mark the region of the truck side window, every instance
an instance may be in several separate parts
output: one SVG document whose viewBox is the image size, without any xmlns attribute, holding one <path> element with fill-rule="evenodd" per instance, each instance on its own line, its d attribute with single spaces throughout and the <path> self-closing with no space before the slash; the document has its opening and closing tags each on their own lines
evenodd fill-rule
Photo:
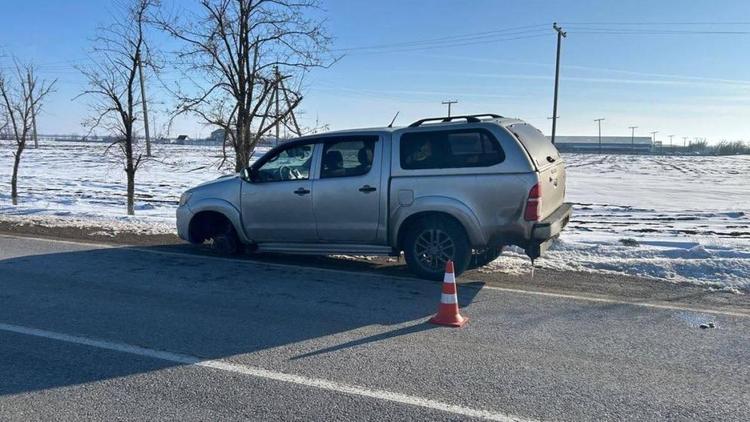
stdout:
<svg viewBox="0 0 750 422">
<path fill-rule="evenodd" d="M 295 146 L 282 150 L 262 164 L 258 171 L 258 182 L 265 182 L 295 180 L 305 180 L 309 179 L 310 168 L 312 159 L 313 144 Z"/>
<path fill-rule="evenodd" d="M 497 140 L 489 131 L 482 129 L 465 129 L 461 130 L 438 131 L 407 133 L 400 137 L 400 160 L 402 169 L 429 169 L 446 168 L 485 167 L 494 165 L 504 161 L 505 156 Z"/>
<path fill-rule="evenodd" d="M 374 157 L 376 136 L 362 136 L 360 137 L 348 137 L 338 141 L 325 143 L 322 158 L 321 178 L 328 178 L 352 176 L 357 176 L 367 174 L 371 169 Z"/>
</svg>

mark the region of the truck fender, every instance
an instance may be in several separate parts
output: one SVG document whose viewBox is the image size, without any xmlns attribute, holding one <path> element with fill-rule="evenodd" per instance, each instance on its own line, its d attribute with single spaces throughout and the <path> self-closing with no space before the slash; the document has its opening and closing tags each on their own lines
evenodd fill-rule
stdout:
<svg viewBox="0 0 750 422">
<path fill-rule="evenodd" d="M 391 227 L 389 235 L 390 243 L 392 247 L 397 248 L 398 235 L 404 222 L 410 217 L 420 213 L 443 213 L 452 216 L 461 223 L 465 230 L 472 246 L 479 246 L 487 244 L 480 228 L 479 220 L 470 208 L 462 202 L 452 198 L 441 196 L 427 196 L 417 198 L 408 206 L 400 206 L 391 213 Z"/>
<path fill-rule="evenodd" d="M 189 205 L 191 212 L 195 215 L 204 211 L 212 211 L 217 212 L 225 216 L 232 224 L 238 236 L 243 243 L 253 243 L 247 237 L 243 227 L 239 210 L 232 204 L 226 200 L 215 198 L 206 198 L 190 204 Z"/>
</svg>

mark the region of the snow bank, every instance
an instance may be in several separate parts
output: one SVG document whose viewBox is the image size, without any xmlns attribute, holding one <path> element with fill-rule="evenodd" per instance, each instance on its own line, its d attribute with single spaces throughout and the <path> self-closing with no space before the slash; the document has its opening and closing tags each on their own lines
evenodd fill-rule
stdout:
<svg viewBox="0 0 750 422">
<path fill-rule="evenodd" d="M 544 258 L 537 260 L 535 264 L 539 267 L 548 269 L 621 274 L 668 281 L 678 283 L 689 283 L 704 286 L 709 289 L 737 293 L 750 289 L 750 250 L 747 245 L 731 242 L 721 242 L 715 239 L 705 239 L 704 243 L 696 242 L 668 240 L 655 241 L 641 240 L 636 245 L 629 241 L 621 242 L 603 237 L 598 239 L 588 236 L 565 235 L 556 241 Z M 488 272 L 500 272 L 518 275 L 530 274 L 531 269 L 529 260 L 519 248 L 507 248 L 501 257 L 479 271 Z"/>
</svg>

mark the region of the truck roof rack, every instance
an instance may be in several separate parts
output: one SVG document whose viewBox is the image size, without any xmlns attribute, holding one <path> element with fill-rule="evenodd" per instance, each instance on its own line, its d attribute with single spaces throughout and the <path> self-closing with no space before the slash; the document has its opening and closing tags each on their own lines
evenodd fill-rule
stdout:
<svg viewBox="0 0 750 422">
<path fill-rule="evenodd" d="M 430 122 L 449 122 L 460 119 L 465 119 L 469 123 L 476 123 L 481 121 L 480 118 L 482 117 L 499 118 L 503 118 L 500 115 L 487 113 L 488 114 L 461 115 L 460 116 L 442 117 L 427 118 L 419 120 L 409 125 L 408 127 L 418 127 L 425 123 Z"/>
</svg>

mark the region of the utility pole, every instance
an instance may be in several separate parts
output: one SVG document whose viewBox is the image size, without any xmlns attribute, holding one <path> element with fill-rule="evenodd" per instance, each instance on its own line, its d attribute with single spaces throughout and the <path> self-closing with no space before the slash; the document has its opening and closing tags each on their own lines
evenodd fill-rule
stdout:
<svg viewBox="0 0 750 422">
<path fill-rule="evenodd" d="M 274 93 L 275 97 L 275 120 L 276 118 L 275 127 L 275 145 L 278 146 L 280 133 L 279 130 L 280 119 L 279 118 L 280 111 L 279 104 L 279 86 L 280 78 L 278 68 L 276 65 L 274 68 L 274 73 L 276 81 L 275 89 Z"/>
<path fill-rule="evenodd" d="M 688 139 L 687 137 L 683 137 L 683 154 L 686 147 L 687 139 Z"/>
<path fill-rule="evenodd" d="M 555 119 L 551 116 L 547 117 L 548 120 L 552 120 Z M 560 116 L 557 116 L 558 119 Z"/>
<path fill-rule="evenodd" d="M 629 129 L 631 129 L 631 149 L 634 153 L 635 152 L 634 141 L 634 131 L 639 127 L 635 126 L 630 126 Z"/>
<path fill-rule="evenodd" d="M 552 117 L 550 116 L 546 118 L 548 119 L 546 120 L 554 120 L 555 118 L 556 117 Z M 557 119 L 558 118 L 561 116 L 556 116 Z M 554 142 L 553 143 L 554 145 Z"/>
<path fill-rule="evenodd" d="M 144 131 L 146 142 L 146 156 L 151 158 L 151 146 L 148 119 L 147 102 L 146 98 L 145 83 L 143 75 L 143 70 L 141 57 L 139 52 L 137 58 L 139 73 L 141 96 L 143 114 L 144 124 Z"/>
<path fill-rule="evenodd" d="M 656 145 L 656 134 L 660 133 L 657 131 L 653 131 L 651 132 L 650 132 L 652 136 L 652 140 L 654 148 Z"/>
<path fill-rule="evenodd" d="M 285 103 L 289 109 L 287 114 L 291 121 L 294 126 L 293 132 L 298 136 L 302 136 L 302 132 L 299 126 L 294 112 L 291 108 L 291 102 L 287 93 L 284 83 L 284 78 L 279 75 L 279 85 L 284 96 Z M 284 127 L 292 130 L 286 122 Z M 286 128 L 285 131 L 286 134 Z"/>
<path fill-rule="evenodd" d="M 601 118 L 593 120 L 598 123 L 598 138 L 599 150 L 599 154 L 602 154 L 602 150 L 601 133 L 601 122 L 605 120 L 604 118 Z"/>
<path fill-rule="evenodd" d="M 448 100 L 444 101 L 440 104 L 447 105 L 448 107 L 448 112 L 447 116 L 450 117 L 451 117 L 451 106 L 452 104 L 456 104 L 459 102 L 456 100 Z"/>
<path fill-rule="evenodd" d="M 557 109 L 558 97 L 559 75 L 560 63 L 561 39 L 568 34 L 562 30 L 563 29 L 556 24 L 558 23 L 553 23 L 553 28 L 557 33 L 557 43 L 556 58 L 555 77 L 554 92 L 552 122 L 552 128 L 551 141 L 554 145 L 555 141 L 556 131 Z"/>
<path fill-rule="evenodd" d="M 670 142 L 670 149 L 672 153 L 673 155 L 674 153 L 674 151 L 672 139 L 673 139 L 674 135 L 668 135 Z"/>
<path fill-rule="evenodd" d="M 34 103 L 34 99 L 32 96 L 31 101 L 31 106 L 32 128 L 32 135 L 34 142 L 34 149 L 38 148 L 38 140 L 36 120 L 36 111 Z M 31 76 L 31 72 L 27 72 L 27 78 L 29 90 L 29 93 L 33 94 L 33 89 Z"/>
</svg>

